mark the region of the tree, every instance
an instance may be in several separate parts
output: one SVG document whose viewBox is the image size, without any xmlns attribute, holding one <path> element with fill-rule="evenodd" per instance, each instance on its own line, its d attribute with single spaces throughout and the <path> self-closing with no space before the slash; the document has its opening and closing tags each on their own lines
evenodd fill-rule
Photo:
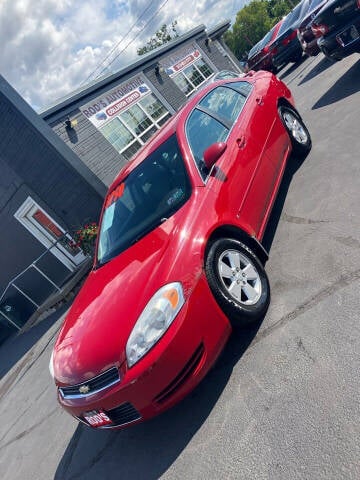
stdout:
<svg viewBox="0 0 360 480">
<path fill-rule="evenodd" d="M 159 47 L 173 39 L 178 37 L 179 35 L 176 29 L 177 21 L 171 23 L 171 27 L 169 27 L 164 23 L 159 30 L 155 32 L 155 33 L 146 44 L 146 45 L 142 47 L 137 49 L 138 55 L 142 55 L 155 49 Z"/>
<path fill-rule="evenodd" d="M 236 19 L 232 31 L 228 31 L 225 40 L 230 48 L 239 59 L 254 46 L 272 27 L 272 21 L 268 12 L 268 2 L 265 0 L 254 0 L 243 8 L 237 13 Z"/>
<path fill-rule="evenodd" d="M 269 15 L 273 20 L 274 24 L 276 23 L 289 13 L 290 10 L 295 7 L 299 0 L 268 0 L 268 11 Z"/>
<path fill-rule="evenodd" d="M 300 1 L 298 0 L 252 0 L 249 4 L 244 7 L 237 13 L 236 20 L 231 31 L 227 31 L 224 36 L 225 41 L 237 58 L 241 59 L 247 57 L 247 54 L 252 47 L 265 36 L 266 33 L 284 16 Z"/>
</svg>

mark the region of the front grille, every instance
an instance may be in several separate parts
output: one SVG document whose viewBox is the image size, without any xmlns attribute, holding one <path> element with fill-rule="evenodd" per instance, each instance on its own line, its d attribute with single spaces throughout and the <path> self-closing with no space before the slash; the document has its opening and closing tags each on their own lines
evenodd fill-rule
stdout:
<svg viewBox="0 0 360 480">
<path fill-rule="evenodd" d="M 81 398 L 86 397 L 105 389 L 119 382 L 120 378 L 118 370 L 116 367 L 112 367 L 112 368 L 93 378 L 79 384 L 66 387 L 60 387 L 59 390 L 61 394 L 64 398 Z M 82 388 L 83 392 L 80 392 Z"/>
<path fill-rule="evenodd" d="M 110 410 L 106 411 L 106 413 L 113 423 L 110 427 L 115 426 L 119 426 L 127 424 L 135 421 L 140 419 L 142 417 L 139 413 L 131 403 L 127 402 L 115 408 Z"/>
<path fill-rule="evenodd" d="M 199 364 L 205 350 L 203 343 L 201 343 L 197 348 L 185 366 L 181 371 L 174 379 L 154 400 L 157 404 L 162 404 L 172 396 L 180 386 L 184 384 L 187 379 L 192 375 L 196 368 Z"/>
</svg>

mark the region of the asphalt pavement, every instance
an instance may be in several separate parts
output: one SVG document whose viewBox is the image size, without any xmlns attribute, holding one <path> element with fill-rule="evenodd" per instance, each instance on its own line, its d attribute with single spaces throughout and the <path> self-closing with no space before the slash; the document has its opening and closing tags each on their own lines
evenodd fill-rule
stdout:
<svg viewBox="0 0 360 480">
<path fill-rule="evenodd" d="M 0 350 L 1 373 L 0 390 L 0 479 L 5 480 L 99 480 L 119 478 L 123 480 L 244 479 L 289 480 L 296 479 L 357 480 L 360 476 L 360 221 L 360 56 L 355 54 L 334 65 L 320 55 L 283 70 L 279 74 L 293 92 L 298 108 L 312 135 L 313 147 L 306 160 L 290 159 L 265 238 L 265 244 L 271 253 L 267 268 L 272 290 L 272 299 L 269 311 L 258 329 L 234 334 L 218 363 L 196 390 L 179 405 L 157 418 L 122 431 L 93 431 L 77 423 L 57 405 L 54 386 L 48 372 L 51 349 L 65 312 L 60 310 L 30 331 L 7 342 Z"/>
</svg>

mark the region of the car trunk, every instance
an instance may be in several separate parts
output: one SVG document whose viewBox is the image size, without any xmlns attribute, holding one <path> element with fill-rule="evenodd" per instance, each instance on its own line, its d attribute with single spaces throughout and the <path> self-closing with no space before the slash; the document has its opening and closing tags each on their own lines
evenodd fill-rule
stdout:
<svg viewBox="0 0 360 480">
<path fill-rule="evenodd" d="M 328 27 L 328 33 L 340 26 L 345 25 L 350 22 L 355 15 L 360 15 L 360 4 L 359 0 L 338 0 L 328 5 L 318 13 L 314 20 L 314 25 L 324 25 Z"/>
</svg>

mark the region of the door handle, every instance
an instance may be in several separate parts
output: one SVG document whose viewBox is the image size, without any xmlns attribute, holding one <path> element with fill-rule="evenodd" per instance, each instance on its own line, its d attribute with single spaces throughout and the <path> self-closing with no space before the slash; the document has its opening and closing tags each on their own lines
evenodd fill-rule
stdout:
<svg viewBox="0 0 360 480">
<path fill-rule="evenodd" d="M 241 149 L 245 147 L 246 141 L 245 136 L 243 135 L 239 137 L 236 140 L 237 145 L 239 149 Z"/>
<path fill-rule="evenodd" d="M 256 100 L 257 104 L 261 106 L 262 104 L 263 106 L 264 101 L 263 103 L 263 98 L 262 96 L 258 96 L 257 98 L 256 96 Z"/>
</svg>

